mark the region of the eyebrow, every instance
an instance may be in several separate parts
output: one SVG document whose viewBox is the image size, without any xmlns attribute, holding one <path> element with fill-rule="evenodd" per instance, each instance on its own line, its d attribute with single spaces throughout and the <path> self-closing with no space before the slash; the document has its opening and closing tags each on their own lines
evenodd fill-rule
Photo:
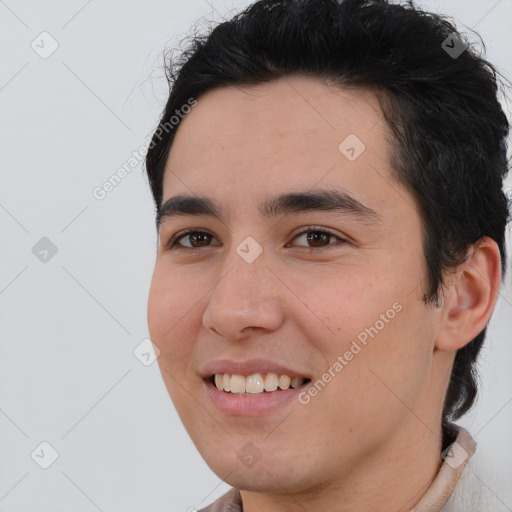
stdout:
<svg viewBox="0 0 512 512">
<path fill-rule="evenodd" d="M 380 222 L 381 218 L 376 212 L 353 197 L 348 192 L 332 189 L 322 189 L 313 191 L 284 193 L 269 199 L 259 206 L 260 213 L 269 218 L 287 214 L 295 214 L 310 211 L 329 211 L 346 213 L 353 216 L 357 219 L 366 222 Z M 163 204 L 157 216 L 157 230 L 163 221 L 169 218 L 179 216 L 211 216 L 225 222 L 221 205 L 208 197 L 185 194 L 180 194 L 167 199 Z"/>
</svg>

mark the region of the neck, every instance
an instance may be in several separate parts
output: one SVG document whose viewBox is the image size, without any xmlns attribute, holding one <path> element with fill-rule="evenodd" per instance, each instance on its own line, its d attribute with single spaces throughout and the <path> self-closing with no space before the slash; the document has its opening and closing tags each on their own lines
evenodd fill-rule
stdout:
<svg viewBox="0 0 512 512">
<path fill-rule="evenodd" d="M 357 467 L 344 468 L 340 473 L 326 480 L 320 485 L 294 493 L 287 493 L 285 488 L 281 494 L 241 491 L 244 512 L 292 512 L 299 511 L 318 512 L 328 510 L 343 512 L 393 511 L 408 512 L 416 505 L 432 483 L 442 463 L 441 450 L 441 426 L 428 428 L 411 414 L 406 426 L 385 445 L 365 459 L 358 462 Z"/>
</svg>

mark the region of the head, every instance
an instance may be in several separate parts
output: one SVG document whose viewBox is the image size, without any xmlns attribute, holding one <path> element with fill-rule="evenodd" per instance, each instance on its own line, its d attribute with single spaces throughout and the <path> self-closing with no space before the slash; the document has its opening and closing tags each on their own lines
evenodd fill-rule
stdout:
<svg viewBox="0 0 512 512">
<path fill-rule="evenodd" d="M 469 47 L 455 57 L 446 50 L 446 40 L 461 44 L 452 25 L 439 16 L 380 0 L 262 0 L 194 42 L 179 61 L 169 66 L 170 96 L 145 162 L 156 206 L 159 246 L 147 313 L 152 341 L 159 347 L 162 375 L 183 422 L 206 462 L 219 474 L 227 474 L 238 458 L 237 476 L 230 477 L 234 485 L 249 485 L 244 479 L 244 453 L 263 462 L 288 489 L 298 489 L 308 481 L 320 485 L 326 475 L 340 474 L 379 451 L 400 432 L 421 428 L 426 431 L 467 413 L 476 398 L 475 366 L 505 267 L 505 229 L 510 211 L 502 186 L 508 168 L 505 143 L 509 126 L 498 101 L 495 69 Z M 265 359 L 260 374 L 272 370 L 267 361 L 281 362 L 284 371 L 306 379 L 293 400 L 276 409 L 249 414 L 223 410 L 211 401 L 211 377 L 225 368 L 210 364 L 220 359 L 234 361 Z M 250 482 L 254 489 L 277 485 L 262 471 L 255 480 L 253 470 Z M 232 373 L 252 374 L 254 369 L 234 368 Z M 192 195 L 210 199 L 210 204 L 191 199 Z"/>
</svg>

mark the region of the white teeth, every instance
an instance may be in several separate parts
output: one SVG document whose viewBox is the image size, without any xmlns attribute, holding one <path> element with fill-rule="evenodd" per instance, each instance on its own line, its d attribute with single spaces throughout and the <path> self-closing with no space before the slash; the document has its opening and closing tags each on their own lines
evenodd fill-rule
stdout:
<svg viewBox="0 0 512 512">
<path fill-rule="evenodd" d="M 245 393 L 246 389 L 246 380 L 244 376 L 240 375 L 231 375 L 230 386 L 231 387 L 230 391 L 233 393 Z"/>
<path fill-rule="evenodd" d="M 264 391 L 264 383 L 262 375 L 258 373 L 247 377 L 245 385 L 245 392 L 250 393 L 260 393 Z"/>
<path fill-rule="evenodd" d="M 218 389 L 222 391 L 223 389 L 223 385 L 222 381 L 223 381 L 222 375 L 218 374 L 216 374 L 215 377 L 215 384 Z"/>
<path fill-rule="evenodd" d="M 230 391 L 231 389 L 230 385 L 231 377 L 229 374 L 224 374 L 223 377 L 223 390 L 226 391 Z"/>
<path fill-rule="evenodd" d="M 290 384 L 292 388 L 296 388 L 300 386 L 302 383 L 302 379 L 299 377 L 293 377 Z"/>
<path fill-rule="evenodd" d="M 272 392 L 278 389 L 285 390 L 291 388 L 296 388 L 300 386 L 305 382 L 304 378 L 295 376 L 291 377 L 287 375 L 279 375 L 276 373 L 267 373 L 266 375 L 261 373 L 255 373 L 246 377 L 242 375 L 234 374 L 215 374 L 214 379 L 215 385 L 219 390 L 236 394 L 260 394 L 264 392 Z"/>
<path fill-rule="evenodd" d="M 285 390 L 289 388 L 290 387 L 291 379 L 289 376 L 285 375 L 281 375 L 279 378 L 279 388 L 283 390 Z"/>
<path fill-rule="evenodd" d="M 264 383 L 264 387 L 267 392 L 275 391 L 278 387 L 278 377 L 276 373 L 268 373 L 265 378 Z"/>
</svg>

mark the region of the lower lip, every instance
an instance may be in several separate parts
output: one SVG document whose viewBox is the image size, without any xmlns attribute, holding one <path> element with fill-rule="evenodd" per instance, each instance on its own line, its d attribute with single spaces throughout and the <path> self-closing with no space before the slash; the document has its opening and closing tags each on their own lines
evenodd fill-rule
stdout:
<svg viewBox="0 0 512 512">
<path fill-rule="evenodd" d="M 294 388 L 290 388 L 287 390 L 282 390 L 260 394 L 249 395 L 245 396 L 241 395 L 236 395 L 221 391 L 210 381 L 205 381 L 206 389 L 208 395 L 214 404 L 225 413 L 237 416 L 254 416 L 272 412 L 293 401 L 294 399 L 298 401 L 298 394 L 302 392 L 308 384 Z"/>
</svg>

